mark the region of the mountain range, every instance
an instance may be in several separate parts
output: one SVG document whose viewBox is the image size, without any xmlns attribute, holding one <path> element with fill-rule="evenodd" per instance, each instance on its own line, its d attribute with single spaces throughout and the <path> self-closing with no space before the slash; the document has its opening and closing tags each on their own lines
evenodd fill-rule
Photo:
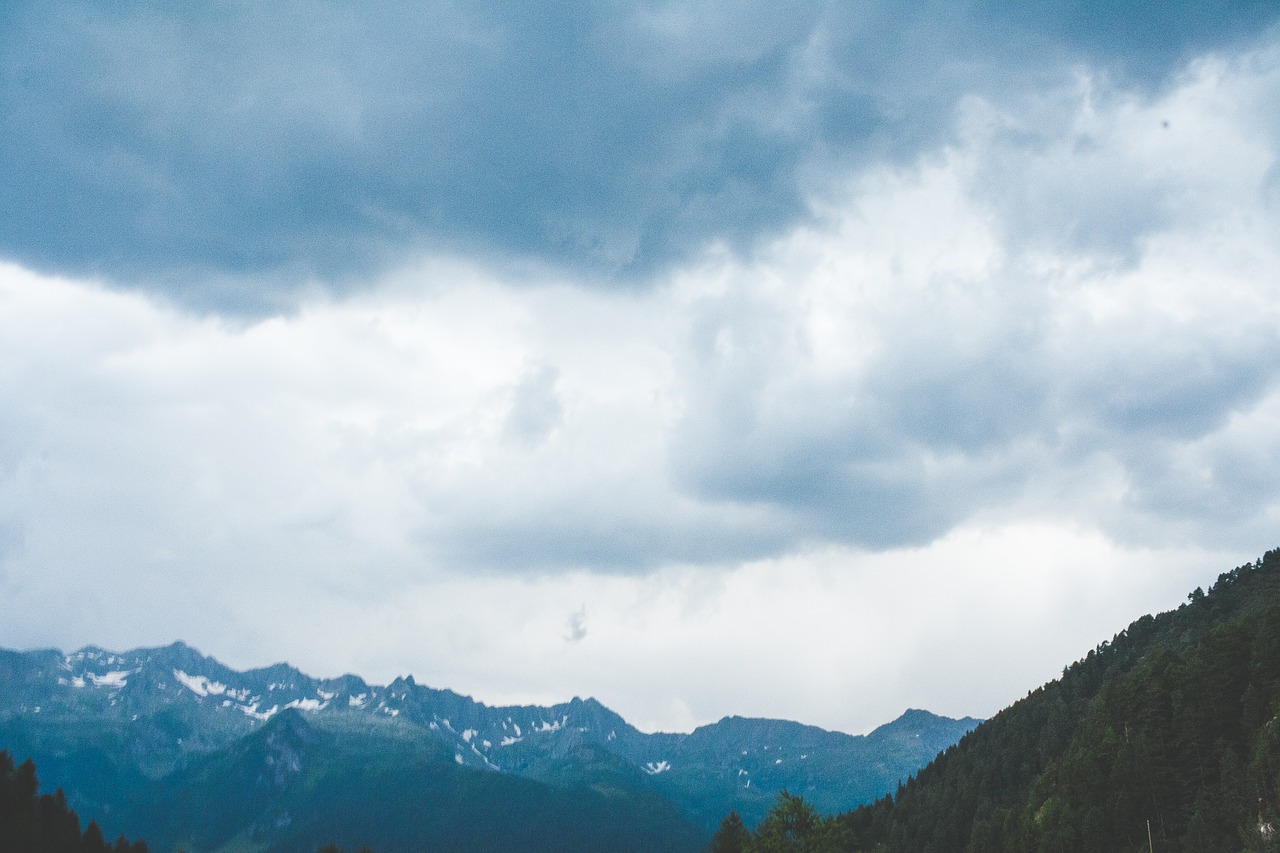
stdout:
<svg viewBox="0 0 1280 853">
<path fill-rule="evenodd" d="M 526 850 L 693 850 L 701 848 L 724 813 L 735 809 L 749 824 L 759 818 L 785 788 L 826 811 L 844 811 L 884 795 L 979 723 L 974 719 L 953 720 L 916 709 L 862 737 L 784 721 L 730 717 L 687 733 L 643 733 L 593 698 L 549 706 L 490 707 L 463 695 L 418 684 L 410 675 L 378 687 L 352 675 L 317 680 L 284 663 L 240 673 L 180 642 L 165 647 L 113 652 L 91 646 L 74 652 L 0 650 L 0 749 L 36 760 L 44 787 L 61 787 L 77 812 L 94 816 L 109 838 L 119 833 L 147 840 L 155 851 L 182 847 L 188 851 L 313 850 L 322 843 L 370 844 L 382 853 L 422 849 L 502 850 L 516 837 Z"/>
</svg>

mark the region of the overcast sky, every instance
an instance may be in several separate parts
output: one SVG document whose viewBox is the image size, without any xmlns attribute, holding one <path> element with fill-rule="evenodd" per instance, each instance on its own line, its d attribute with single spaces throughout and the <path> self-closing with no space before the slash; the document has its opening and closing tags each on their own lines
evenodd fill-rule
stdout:
<svg viewBox="0 0 1280 853">
<path fill-rule="evenodd" d="M 643 729 L 686 730 L 729 714 L 780 717 L 861 733 L 911 708 L 989 717 L 1143 614 L 1176 606 L 1190 590 L 1280 544 L 1280 10 L 1273 2 L 553 3 L 253 4 L 31 2 L 0 10 L 0 645 L 13 648 L 162 645 L 179 638 L 239 669 L 286 660 L 319 677 L 351 671 L 382 684 L 403 673 L 493 704 L 595 696 Z"/>
</svg>

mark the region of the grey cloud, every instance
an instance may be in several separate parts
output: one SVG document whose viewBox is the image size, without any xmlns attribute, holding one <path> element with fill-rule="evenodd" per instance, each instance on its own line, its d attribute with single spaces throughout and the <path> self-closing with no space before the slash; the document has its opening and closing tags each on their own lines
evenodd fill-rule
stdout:
<svg viewBox="0 0 1280 853">
<path fill-rule="evenodd" d="M 559 372 L 554 366 L 542 365 L 526 374 L 513 391 L 511 404 L 505 424 L 505 431 L 508 436 L 525 445 L 535 445 L 544 441 L 563 418 L 563 407 L 556 388 Z"/>
<path fill-rule="evenodd" d="M 1205 292 L 1194 304 L 1213 307 L 1213 315 L 1136 303 L 1111 319 L 1082 316 L 1054 277 L 1038 280 L 1014 255 L 981 283 L 933 280 L 922 292 L 897 294 L 895 322 L 879 325 L 881 337 L 868 364 L 819 377 L 804 341 L 791 340 L 799 324 L 770 301 L 735 295 L 707 309 L 715 323 L 695 324 L 685 370 L 687 408 L 673 440 L 672 467 L 679 486 L 700 499 L 779 508 L 799 521 L 789 530 L 794 540 L 837 541 L 872 549 L 925 544 L 972 517 L 1025 504 L 1106 528 L 1119 539 L 1152 544 L 1173 520 L 1195 541 L 1229 542 L 1248 533 L 1257 548 L 1280 489 L 1274 486 L 1275 459 L 1249 450 L 1260 434 L 1232 438 L 1233 423 L 1257 410 L 1280 389 L 1280 340 L 1271 315 L 1247 313 L 1266 286 L 1222 311 Z M 1117 477 L 1124 494 L 1100 498 L 1098 475 Z M 711 341 L 750 341 L 749 346 L 716 348 Z"/>
<path fill-rule="evenodd" d="M 134 284 L 197 308 L 246 313 L 274 312 L 313 285 L 348 291 L 409 252 L 428 250 L 487 255 L 496 262 L 533 259 L 604 281 L 635 282 L 717 239 L 743 247 L 808 215 L 805 199 L 836 164 L 852 169 L 885 158 L 910 158 L 942 139 L 956 98 L 969 91 L 1000 91 L 1083 61 L 1122 66 L 1155 83 L 1189 53 L 1257 32 L 1277 14 L 1269 4 L 1236 5 L 1230 15 L 1204 13 L 1197 4 L 1155 11 L 1144 5 L 1011 5 L 782 3 L 746 14 L 733 4 L 506 4 L 501 12 L 442 2 L 349 7 L 296 4 L 175 7 L 162 4 L 8 3 L 0 31 L 0 113 L 0 253 L 32 266 Z"/>
<path fill-rule="evenodd" d="M 1060 364 L 1038 347 L 986 353 L 981 362 L 950 370 L 944 346 L 931 375 L 884 367 L 874 381 L 831 387 L 828 395 L 774 389 L 770 404 L 738 398 L 724 405 L 695 406 L 678 442 L 675 467 L 682 486 L 705 499 L 777 506 L 805 520 L 795 535 L 875 548 L 926 544 L 971 517 L 993 508 L 1015 506 L 1027 493 L 1064 489 L 1043 496 L 1058 512 L 1106 527 L 1121 539 L 1149 540 L 1167 530 L 1156 519 L 1193 524 L 1197 541 L 1224 541 L 1265 521 L 1277 495 L 1274 460 L 1249 451 L 1249 443 L 1214 440 L 1232 418 L 1251 411 L 1280 385 L 1280 344 L 1273 334 L 1264 347 L 1197 345 L 1193 354 L 1177 352 L 1177 344 L 1156 347 L 1147 363 Z M 1116 463 L 1127 485 L 1121 517 L 1106 517 L 1111 500 L 1098 501 L 1088 459 L 1100 457 Z"/>
<path fill-rule="evenodd" d="M 630 494 L 626 484 L 605 480 L 584 494 L 530 494 L 517 506 L 455 507 L 435 524 L 419 529 L 421 546 L 443 565 L 479 573 L 529 572 L 553 573 L 573 568 L 616 574 L 640 573 L 673 563 L 716 565 L 777 554 L 795 539 L 793 523 L 776 512 L 743 511 L 731 506 L 698 508 L 648 500 L 642 494 Z"/>
<path fill-rule="evenodd" d="M 577 610 L 571 613 L 566 623 L 566 640 L 571 643 L 577 643 L 582 641 L 587 635 L 586 619 L 586 608 L 584 604 Z"/>
<path fill-rule="evenodd" d="M 1016 408 L 1019 403 L 989 387 L 958 385 L 931 399 L 936 387 L 899 376 L 900 387 L 862 393 L 832 388 L 832 398 L 844 396 L 857 400 L 849 410 L 833 412 L 814 398 L 782 398 L 777 404 L 789 413 L 776 421 L 776 412 L 753 412 L 751 417 L 772 421 L 766 425 L 751 427 L 728 412 L 700 412 L 697 417 L 713 419 L 714 424 L 684 425 L 674 466 L 682 486 L 706 500 L 768 505 L 788 511 L 797 520 L 791 530 L 793 540 L 838 541 L 879 549 L 930 542 L 979 509 L 1015 497 L 1026 471 L 1015 445 L 1026 433 L 1001 422 L 997 412 Z M 1005 443 L 997 443 L 1001 433 L 1008 436 Z M 953 430 L 942 418 L 952 418 Z"/>
<path fill-rule="evenodd" d="M 1072 410 L 1087 415 L 1108 432 L 1145 439 L 1195 440 L 1222 427 L 1232 413 L 1249 410 L 1280 381 L 1280 339 L 1271 329 L 1243 328 L 1231 341 L 1197 339 L 1193 329 L 1180 329 L 1166 341 L 1146 340 L 1128 343 L 1123 352 L 1088 367 L 1069 396 Z"/>
</svg>

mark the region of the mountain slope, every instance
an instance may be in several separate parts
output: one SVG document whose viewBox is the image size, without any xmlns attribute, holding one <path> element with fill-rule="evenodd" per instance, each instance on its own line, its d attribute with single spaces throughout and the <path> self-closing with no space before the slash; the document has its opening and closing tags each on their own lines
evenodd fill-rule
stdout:
<svg viewBox="0 0 1280 853">
<path fill-rule="evenodd" d="M 973 731 L 898 790 L 897 794 L 839 818 L 855 839 L 853 848 L 923 853 L 1138 850 L 1255 851 L 1277 850 L 1280 802 L 1280 552 L 1271 551 L 1260 560 L 1224 574 L 1207 595 L 1197 590 L 1179 610 L 1141 619 L 1064 671 L 1063 677 L 1039 689 Z"/>
<path fill-rule="evenodd" d="M 219 850 L 250 843 L 280 853 L 302 853 L 332 842 L 351 848 L 367 843 L 380 851 L 410 850 L 651 851 L 699 849 L 706 835 L 685 821 L 657 793 L 620 789 L 603 792 L 586 785 L 556 785 L 460 766 L 434 745 L 388 733 L 378 740 L 315 727 L 294 709 L 275 716 L 264 727 L 229 747 L 197 758 L 130 804 L 127 821 L 147 834 L 157 849 Z"/>
</svg>

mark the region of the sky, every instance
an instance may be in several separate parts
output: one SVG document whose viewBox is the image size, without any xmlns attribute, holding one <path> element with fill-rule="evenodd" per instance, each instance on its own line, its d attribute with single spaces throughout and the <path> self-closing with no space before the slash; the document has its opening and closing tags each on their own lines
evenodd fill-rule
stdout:
<svg viewBox="0 0 1280 853">
<path fill-rule="evenodd" d="M 857 734 L 917 707 L 953 716 L 992 716 L 1143 614 L 1176 607 L 1192 589 L 1280 544 L 1280 14 L 1273 2 L 707 2 L 276 4 L 15 1 L 0 10 L 0 647 L 154 646 L 181 639 L 239 669 L 286 660 L 317 677 L 353 672 L 379 684 L 404 674 L 499 705 L 594 696 L 644 730 L 689 730 L 731 714 L 785 718 Z"/>
</svg>

